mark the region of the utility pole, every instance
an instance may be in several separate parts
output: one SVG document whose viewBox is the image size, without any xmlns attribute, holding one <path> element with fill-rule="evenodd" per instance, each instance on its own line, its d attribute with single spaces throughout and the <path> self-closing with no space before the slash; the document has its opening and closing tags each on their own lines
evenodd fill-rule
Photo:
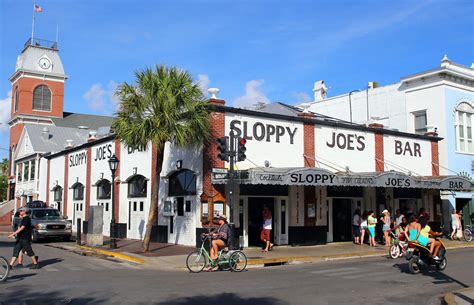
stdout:
<svg viewBox="0 0 474 305">
<path fill-rule="evenodd" d="M 238 248 L 235 241 L 235 234 L 234 211 L 234 202 L 233 202 L 235 179 L 234 167 L 236 155 L 236 139 L 235 134 L 233 129 L 231 129 L 229 136 L 230 147 L 229 152 L 230 163 L 228 184 L 228 192 L 227 196 L 228 200 L 230 215 L 229 220 L 229 224 L 231 235 L 229 239 L 230 241 L 230 249 L 234 249 Z"/>
</svg>

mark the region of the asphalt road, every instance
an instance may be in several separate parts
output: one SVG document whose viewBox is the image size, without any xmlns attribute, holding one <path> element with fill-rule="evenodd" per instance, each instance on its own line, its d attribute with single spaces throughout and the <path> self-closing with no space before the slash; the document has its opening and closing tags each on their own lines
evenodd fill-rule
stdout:
<svg viewBox="0 0 474 305">
<path fill-rule="evenodd" d="M 321 263 L 251 269 L 243 273 L 220 272 L 193 274 L 182 271 L 158 271 L 149 269 L 145 266 L 80 255 L 70 252 L 50 247 L 46 244 L 34 244 L 35 250 L 40 257 L 41 266 L 40 270 L 20 269 L 13 270 L 8 281 L 0 285 L 0 304 L 167 304 L 189 305 L 203 304 L 210 305 L 217 304 L 221 305 L 240 304 L 244 305 L 323 304 L 439 304 L 439 297 L 447 292 L 474 285 L 474 249 L 451 250 L 448 254 L 448 267 L 444 272 L 432 271 L 418 275 L 407 274 L 406 259 L 394 260 L 379 258 L 344 260 Z M 12 242 L 0 236 L 0 255 L 8 258 L 11 254 Z M 29 257 L 25 261 L 30 263 Z"/>
</svg>

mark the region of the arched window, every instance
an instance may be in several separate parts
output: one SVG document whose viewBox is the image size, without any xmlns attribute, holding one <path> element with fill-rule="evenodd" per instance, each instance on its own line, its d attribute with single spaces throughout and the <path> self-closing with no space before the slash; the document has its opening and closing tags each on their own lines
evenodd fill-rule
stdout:
<svg viewBox="0 0 474 305">
<path fill-rule="evenodd" d="M 33 110 L 44 111 L 51 111 L 51 92 L 49 88 L 45 85 L 40 85 L 34 89 L 33 96 Z"/>
<path fill-rule="evenodd" d="M 77 182 L 72 185 L 71 189 L 73 189 L 73 200 L 83 200 L 84 198 L 84 185 L 81 183 Z"/>
<path fill-rule="evenodd" d="M 127 179 L 128 187 L 128 197 L 146 197 L 147 195 L 147 180 L 144 176 L 140 175 L 135 175 Z"/>
<path fill-rule="evenodd" d="M 97 186 L 97 199 L 110 199 L 111 197 L 111 185 L 110 181 L 106 179 L 102 179 L 96 184 Z"/>
<path fill-rule="evenodd" d="M 63 189 L 61 186 L 57 185 L 52 190 L 54 193 L 54 201 L 56 202 L 60 202 L 62 201 Z"/>
<path fill-rule="evenodd" d="M 455 122 L 456 144 L 456 151 L 461 152 L 474 153 L 474 137 L 473 133 L 474 123 L 474 106 L 467 102 L 462 102 L 456 107 L 455 116 Z"/>
<path fill-rule="evenodd" d="M 184 169 L 186 170 L 181 170 L 172 174 L 169 178 L 169 192 L 168 196 L 177 196 L 196 195 L 196 177 L 194 173 L 190 170 Z"/>
<path fill-rule="evenodd" d="M 16 113 L 18 110 L 19 92 L 18 85 L 15 90 L 14 99 L 14 112 Z"/>
</svg>

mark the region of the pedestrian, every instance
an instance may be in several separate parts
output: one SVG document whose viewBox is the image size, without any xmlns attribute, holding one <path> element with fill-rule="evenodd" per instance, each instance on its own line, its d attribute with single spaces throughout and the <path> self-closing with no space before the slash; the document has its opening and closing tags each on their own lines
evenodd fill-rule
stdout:
<svg viewBox="0 0 474 305">
<path fill-rule="evenodd" d="M 428 219 L 430 218 L 428 213 L 425 210 L 425 208 L 420 208 L 418 214 L 418 219 L 425 218 L 426 220 L 430 220 Z"/>
<path fill-rule="evenodd" d="M 404 214 L 400 212 L 400 209 L 397 209 L 396 211 L 395 218 L 396 226 L 400 226 L 401 222 L 402 224 L 402 219 L 405 218 Z"/>
<path fill-rule="evenodd" d="M 272 214 L 271 212 L 266 205 L 263 208 L 262 214 L 263 218 L 263 222 L 261 231 L 260 238 L 264 243 L 265 248 L 261 251 L 263 252 L 267 252 L 273 249 L 273 245 L 270 240 L 271 233 L 272 227 Z"/>
<path fill-rule="evenodd" d="M 38 262 L 34 252 L 31 246 L 31 234 L 32 229 L 31 220 L 27 214 L 28 208 L 20 208 L 20 215 L 21 221 L 18 228 L 7 237 L 12 238 L 18 237 L 17 238 L 14 245 L 13 254 L 10 262 L 10 266 L 12 269 L 21 251 L 25 251 L 28 256 L 33 260 L 33 264 L 29 269 L 38 269 Z"/>
<path fill-rule="evenodd" d="M 391 224 L 391 220 L 389 211 L 386 209 L 382 211 L 383 216 L 379 219 L 383 222 L 383 226 L 382 228 L 384 236 L 385 241 L 385 245 L 386 247 L 390 247 L 391 246 L 390 239 Z"/>
<path fill-rule="evenodd" d="M 374 213 L 373 211 L 369 211 L 367 220 L 368 222 L 369 240 L 370 246 L 376 247 L 377 246 L 375 240 L 375 229 L 377 222 L 376 218 L 374 217 Z"/>
<path fill-rule="evenodd" d="M 450 236 L 450 237 L 453 241 L 455 239 L 457 234 L 456 234 L 458 230 L 459 216 L 456 212 L 456 210 L 454 209 L 452 210 L 451 219 L 452 232 Z"/>
<path fill-rule="evenodd" d="M 360 209 L 356 209 L 353 217 L 352 224 L 354 239 L 354 243 L 356 244 L 360 244 L 360 226 L 361 222 Z"/>
<path fill-rule="evenodd" d="M 418 218 L 414 215 L 412 215 L 408 224 L 405 229 L 405 237 L 407 238 L 408 242 L 416 242 L 422 229 L 420 223 L 418 223 Z"/>
<path fill-rule="evenodd" d="M 361 235 L 360 240 L 360 245 L 363 245 L 366 232 L 368 228 L 367 217 L 368 219 L 368 213 L 366 209 L 362 214 L 361 218 L 360 231 Z"/>
</svg>

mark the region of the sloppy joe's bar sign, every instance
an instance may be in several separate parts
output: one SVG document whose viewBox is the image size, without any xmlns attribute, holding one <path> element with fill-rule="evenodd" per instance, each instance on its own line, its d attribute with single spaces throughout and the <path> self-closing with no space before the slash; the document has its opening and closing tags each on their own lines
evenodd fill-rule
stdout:
<svg viewBox="0 0 474 305">
<path fill-rule="evenodd" d="M 389 187 L 404 188 L 419 188 L 436 189 L 459 190 L 468 190 L 472 189 L 472 182 L 467 178 L 455 176 L 446 178 L 432 179 L 425 179 L 422 177 L 416 177 L 397 172 L 387 172 L 379 174 L 366 175 L 342 173 L 343 174 L 336 174 L 326 170 L 320 169 L 310 169 L 306 168 L 298 169 L 270 169 L 266 170 L 258 169 L 253 169 L 249 170 L 248 180 L 239 182 L 250 184 L 267 184 L 290 185 L 316 185 L 339 186 Z M 213 184 L 226 183 L 226 179 L 220 179 L 214 175 Z"/>
</svg>

